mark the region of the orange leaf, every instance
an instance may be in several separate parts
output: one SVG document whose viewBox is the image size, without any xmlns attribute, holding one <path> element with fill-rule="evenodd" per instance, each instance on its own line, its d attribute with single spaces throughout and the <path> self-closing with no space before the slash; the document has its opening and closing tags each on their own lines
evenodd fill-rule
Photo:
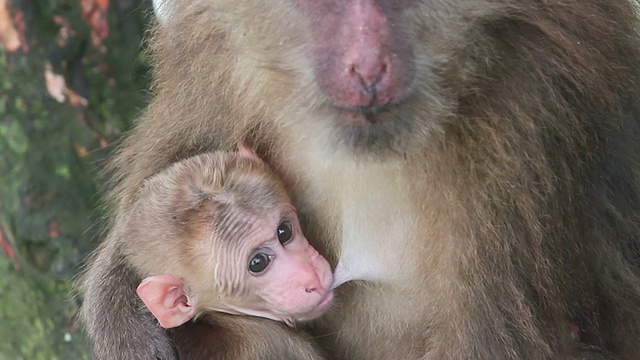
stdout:
<svg viewBox="0 0 640 360">
<path fill-rule="evenodd" d="M 68 41 L 71 36 L 75 35 L 75 33 L 70 27 L 69 21 L 65 17 L 58 15 L 53 15 L 53 19 L 56 24 L 60 26 L 59 32 L 56 38 L 56 41 L 59 47 L 66 47 Z"/>
<path fill-rule="evenodd" d="M 81 106 L 86 107 L 88 104 L 88 100 L 78 94 L 72 90 L 68 89 L 67 91 L 67 95 L 72 106 Z"/>
<path fill-rule="evenodd" d="M 13 22 L 18 32 L 21 43 L 21 48 L 24 53 L 29 53 L 29 46 L 26 40 L 26 26 L 24 13 L 22 10 L 18 10 L 14 18 Z"/>
<path fill-rule="evenodd" d="M 9 5 L 7 0 L 0 0 L 0 42 L 9 52 L 13 52 L 17 50 L 21 45 L 20 35 L 14 26 L 12 19 L 11 20 Z"/>
<path fill-rule="evenodd" d="M 73 144 L 76 151 L 79 156 L 83 157 L 87 156 L 89 152 L 88 149 L 77 141 L 74 141 Z"/>
<path fill-rule="evenodd" d="M 76 106 L 88 106 L 88 101 L 84 98 L 72 90 L 67 88 L 65 80 L 63 76 L 59 74 L 54 73 L 49 67 L 45 71 L 45 76 L 46 86 L 48 91 L 51 96 L 59 102 L 64 102 L 67 97 L 71 105 Z"/>
<path fill-rule="evenodd" d="M 0 228 L 0 246 L 3 250 L 6 255 L 12 262 L 16 270 L 19 272 L 21 271 L 21 266 L 18 260 L 17 255 L 15 249 L 5 231 L 1 226 Z"/>
<path fill-rule="evenodd" d="M 100 47 L 108 35 L 109 33 L 109 29 L 107 20 L 108 14 L 109 0 L 80 0 L 82 11 L 82 18 L 91 26 L 91 32 L 92 44 L 96 47 Z"/>
<path fill-rule="evenodd" d="M 60 232 L 60 226 L 56 219 L 52 218 L 48 223 L 47 225 L 49 236 L 53 238 L 58 237 Z"/>
</svg>

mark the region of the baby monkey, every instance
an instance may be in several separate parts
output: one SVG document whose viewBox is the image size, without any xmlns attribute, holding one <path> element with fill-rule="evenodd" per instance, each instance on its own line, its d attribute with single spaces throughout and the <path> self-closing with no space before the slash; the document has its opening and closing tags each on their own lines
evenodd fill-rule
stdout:
<svg viewBox="0 0 640 360">
<path fill-rule="evenodd" d="M 122 228 L 129 240 L 127 257 L 143 279 L 136 292 L 163 328 L 178 327 L 200 316 L 216 319 L 203 321 L 237 329 L 244 344 L 255 327 L 241 325 L 247 321 L 260 321 L 259 319 L 234 316 L 215 315 L 216 312 L 238 315 L 250 315 L 283 322 L 290 326 L 296 321 L 313 319 L 328 311 L 333 299 L 333 275 L 327 261 L 308 243 L 301 230 L 296 213 L 280 180 L 250 148 L 241 143 L 237 152 L 217 152 L 201 154 L 176 163 L 146 181 Z M 269 351 L 256 344 L 254 351 Z M 277 331 L 283 331 L 282 326 L 272 323 Z M 320 358 L 307 352 L 305 358 Z M 254 337 L 266 337 L 263 331 Z M 260 329 L 271 326 L 263 322 Z"/>
</svg>

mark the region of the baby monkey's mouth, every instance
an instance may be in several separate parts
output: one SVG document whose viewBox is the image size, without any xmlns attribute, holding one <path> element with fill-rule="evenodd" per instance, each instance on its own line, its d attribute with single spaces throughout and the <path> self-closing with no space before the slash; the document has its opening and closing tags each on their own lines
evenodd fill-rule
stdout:
<svg viewBox="0 0 640 360">
<path fill-rule="evenodd" d="M 334 298 L 334 290 L 329 290 L 319 303 L 316 308 L 319 311 L 323 313 L 327 311 L 331 306 L 333 302 Z"/>
<path fill-rule="evenodd" d="M 328 311 L 333 303 L 334 297 L 334 289 L 329 289 L 325 294 L 319 301 L 318 304 L 309 311 L 303 314 L 296 316 L 295 315 L 295 319 L 291 318 L 284 319 L 284 321 L 289 327 L 294 327 L 296 322 L 300 322 L 309 321 L 315 319 L 319 317 Z"/>
</svg>

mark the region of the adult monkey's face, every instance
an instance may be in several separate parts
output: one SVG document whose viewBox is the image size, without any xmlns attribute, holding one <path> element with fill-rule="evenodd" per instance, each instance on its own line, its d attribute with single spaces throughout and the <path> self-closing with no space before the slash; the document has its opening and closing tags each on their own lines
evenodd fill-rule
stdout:
<svg viewBox="0 0 640 360">
<path fill-rule="evenodd" d="M 239 57 L 236 67 L 237 91 L 242 92 L 248 106 L 262 105 L 272 114 L 277 114 L 281 124 L 298 124 L 295 131 L 309 134 L 331 145 L 337 144 L 357 152 L 384 154 L 404 154 L 422 149 L 425 139 L 442 130 L 441 126 L 455 111 L 459 92 L 467 87 L 470 47 L 480 44 L 473 35 L 474 16 L 483 16 L 490 7 L 483 1 L 362 0 L 352 1 L 314 0 L 236 0 L 232 6 L 228 0 L 199 0 L 212 7 L 210 12 L 219 30 L 223 32 Z M 179 9 L 179 0 L 164 0 L 169 18 L 175 4 Z M 261 104 L 267 98 L 273 100 L 268 104 Z M 163 9 L 160 2 L 156 1 L 158 8 Z"/>
<path fill-rule="evenodd" d="M 293 0 L 295 12 L 302 18 L 307 38 L 304 53 L 309 68 L 313 69 L 313 84 L 307 87 L 313 90 L 313 107 L 331 130 L 328 138 L 354 150 L 384 154 L 402 154 L 419 149 L 426 139 L 437 130 L 455 105 L 455 96 L 445 94 L 452 91 L 442 86 L 444 74 L 451 71 L 456 60 L 454 54 L 466 45 L 453 46 L 455 39 L 461 37 L 468 26 L 461 18 L 470 6 L 452 1 L 367 0 L 351 1 L 329 1 Z"/>
</svg>

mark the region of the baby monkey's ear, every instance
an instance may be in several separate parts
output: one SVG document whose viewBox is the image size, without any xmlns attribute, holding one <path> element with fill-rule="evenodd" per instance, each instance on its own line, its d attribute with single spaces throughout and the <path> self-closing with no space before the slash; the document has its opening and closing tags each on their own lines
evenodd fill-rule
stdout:
<svg viewBox="0 0 640 360">
<path fill-rule="evenodd" d="M 192 300 L 186 289 L 184 282 L 181 278 L 171 275 L 159 275 L 149 277 L 143 280 L 137 289 L 137 293 L 151 312 L 156 318 L 163 328 L 173 328 L 181 325 L 192 319 L 195 314 L 195 308 Z"/>
<path fill-rule="evenodd" d="M 244 140 L 240 140 L 237 145 L 238 149 L 238 152 L 243 156 L 256 160 L 261 160 L 260 158 L 252 147 Z"/>
</svg>

